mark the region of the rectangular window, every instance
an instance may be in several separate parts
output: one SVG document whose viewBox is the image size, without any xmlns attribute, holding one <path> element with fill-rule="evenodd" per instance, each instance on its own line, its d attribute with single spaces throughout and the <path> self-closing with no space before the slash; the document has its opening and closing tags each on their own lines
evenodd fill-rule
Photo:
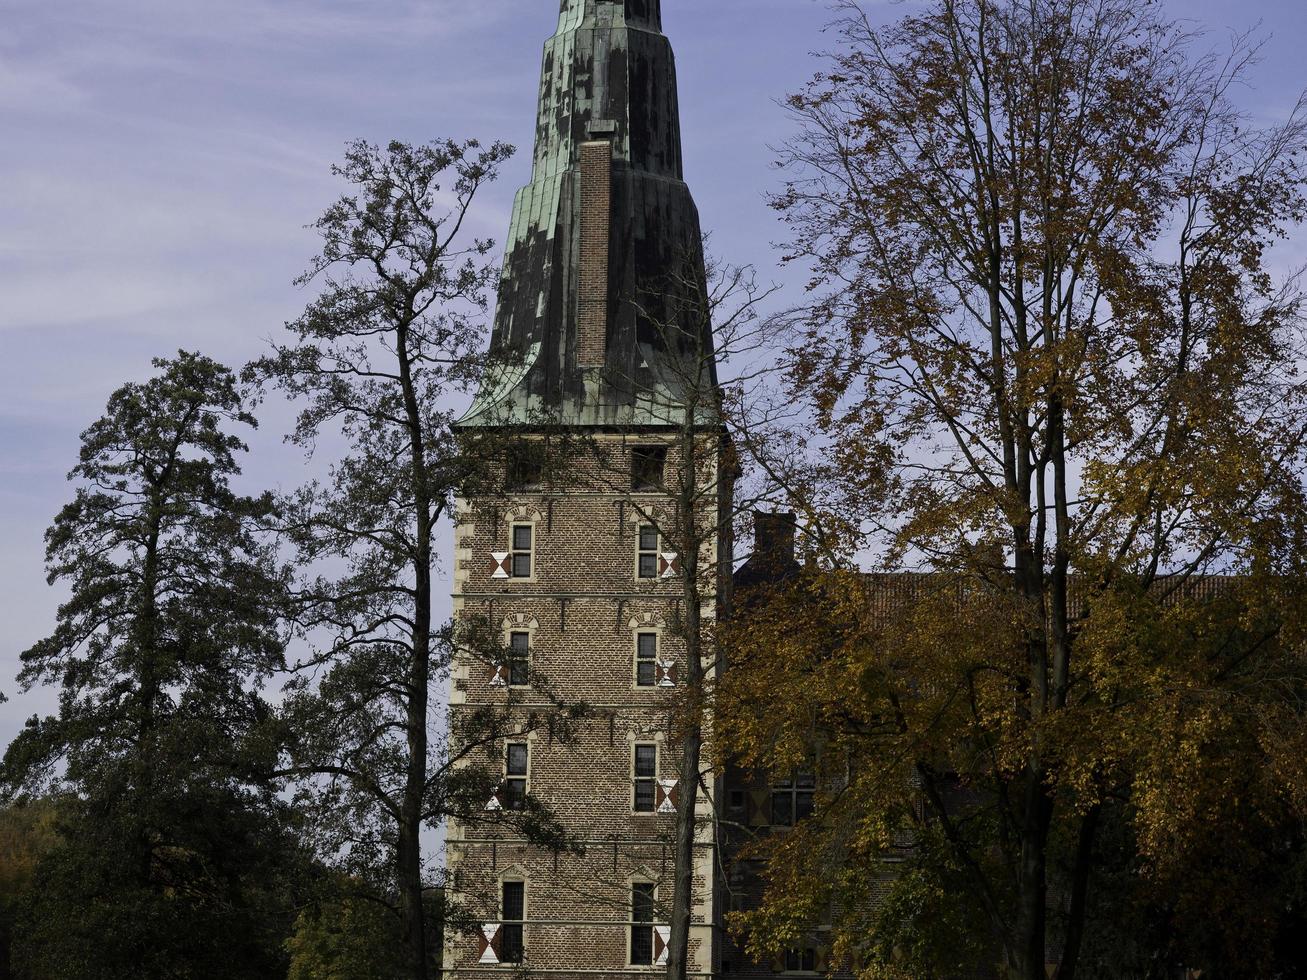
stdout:
<svg viewBox="0 0 1307 980">
<path fill-rule="evenodd" d="M 529 757 L 529 747 L 527 743 L 511 743 L 507 746 L 505 762 L 505 799 L 504 804 L 506 809 L 521 811 L 526 805 Z"/>
<path fill-rule="evenodd" d="M 638 578 L 643 579 L 656 579 L 658 575 L 659 534 L 656 527 L 652 525 L 643 525 L 639 527 L 638 540 Z"/>
<path fill-rule="evenodd" d="M 533 524 L 515 524 L 512 528 L 512 544 L 511 569 L 513 578 L 528 578 L 532 577 L 533 551 Z"/>
<path fill-rule="evenodd" d="M 738 790 L 731 790 L 729 796 L 728 810 L 731 816 L 738 819 L 742 819 L 746 814 L 746 799 L 744 791 Z"/>
<path fill-rule="evenodd" d="M 790 826 L 794 824 L 793 813 L 793 794 L 791 789 L 785 788 L 773 789 L 772 797 L 771 816 L 770 823 L 774 826 Z"/>
<path fill-rule="evenodd" d="M 502 911 L 500 935 L 500 963 L 520 964 L 524 958 L 523 923 L 525 918 L 525 883 L 520 881 L 504 881 L 502 885 Z"/>
<path fill-rule="evenodd" d="M 785 958 L 785 968 L 787 972 L 816 972 L 816 951 L 812 948 L 786 950 Z"/>
<path fill-rule="evenodd" d="M 632 885 L 632 920 L 630 946 L 632 966 L 650 966 L 654 965 L 653 944 L 653 933 L 655 885 L 651 883 L 637 882 Z"/>
<path fill-rule="evenodd" d="M 777 826 L 792 826 L 812 815 L 814 803 L 815 777 L 812 773 L 801 773 L 777 783 L 772 792 L 772 811 L 771 824 Z"/>
<path fill-rule="evenodd" d="M 639 492 L 657 491 L 664 489 L 664 472 L 667 454 L 666 447 L 653 446 L 649 447 L 634 447 L 632 451 L 632 464 L 631 468 L 632 490 Z"/>
<path fill-rule="evenodd" d="M 653 744 L 635 745 L 634 754 L 634 811 L 638 813 L 655 813 L 657 764 L 657 747 Z"/>
<path fill-rule="evenodd" d="M 658 637 L 656 633 L 638 633 L 636 639 L 636 682 L 639 687 L 653 687 L 657 684 L 656 669 Z"/>
<path fill-rule="evenodd" d="M 511 632 L 510 637 L 508 666 L 509 670 L 509 682 L 511 686 L 529 686 L 530 642 L 530 634 L 526 632 Z"/>
</svg>

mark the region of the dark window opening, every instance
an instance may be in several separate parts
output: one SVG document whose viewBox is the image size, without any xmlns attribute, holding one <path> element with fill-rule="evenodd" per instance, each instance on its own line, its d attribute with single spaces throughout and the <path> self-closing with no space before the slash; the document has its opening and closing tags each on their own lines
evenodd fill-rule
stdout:
<svg viewBox="0 0 1307 980">
<path fill-rule="evenodd" d="M 632 451 L 631 478 L 633 490 L 638 492 L 645 491 L 658 491 L 664 489 L 664 474 L 667 455 L 666 447 L 655 446 L 651 447 L 635 447 Z"/>
<path fill-rule="evenodd" d="M 504 805 L 506 809 L 521 811 L 526 806 L 529 748 L 526 743 L 510 743 L 507 747 L 505 764 L 506 770 Z"/>
<path fill-rule="evenodd" d="M 653 938 L 654 904 L 655 887 L 652 883 L 637 882 L 632 885 L 631 965 L 650 966 L 654 965 Z"/>
<path fill-rule="evenodd" d="M 655 579 L 658 575 L 658 563 L 659 535 L 656 527 L 652 525 L 643 525 L 639 527 L 638 542 L 638 578 L 643 579 Z"/>
<path fill-rule="evenodd" d="M 537 442 L 524 441 L 511 447 L 508 453 L 506 471 L 507 489 L 524 489 L 540 487 L 544 481 L 544 446 Z"/>
<path fill-rule="evenodd" d="M 658 637 L 656 633 L 638 633 L 637 638 L 636 653 L 637 657 L 636 668 L 636 681 L 638 687 L 651 687 L 656 686 L 657 680 L 656 676 L 657 644 Z"/>
<path fill-rule="evenodd" d="M 791 972 L 816 972 L 816 951 L 812 948 L 786 950 L 785 958 L 785 970 Z"/>
<path fill-rule="evenodd" d="M 528 578 L 532 577 L 533 551 L 533 526 L 529 524 L 517 524 L 512 527 L 512 551 L 511 562 L 512 578 Z"/>
<path fill-rule="evenodd" d="M 527 686 L 529 682 L 530 633 L 524 632 L 511 632 L 510 637 L 508 665 L 509 669 L 509 682 L 511 686 Z"/>
<path fill-rule="evenodd" d="M 502 885 L 502 912 L 500 936 L 500 962 L 514 964 L 521 963 L 524 958 L 523 923 L 525 916 L 525 883 L 520 881 L 505 881 Z"/>
<path fill-rule="evenodd" d="M 638 813 L 650 813 L 655 812 L 656 795 L 657 745 L 636 745 L 634 753 L 634 811 Z"/>
<path fill-rule="evenodd" d="M 815 776 L 809 773 L 799 773 L 794 776 L 780 782 L 773 788 L 771 824 L 777 826 L 792 826 L 812 815 L 814 806 Z"/>
<path fill-rule="evenodd" d="M 729 796 L 729 811 L 732 816 L 741 816 L 745 813 L 746 807 L 745 793 L 741 790 L 731 790 Z"/>
</svg>

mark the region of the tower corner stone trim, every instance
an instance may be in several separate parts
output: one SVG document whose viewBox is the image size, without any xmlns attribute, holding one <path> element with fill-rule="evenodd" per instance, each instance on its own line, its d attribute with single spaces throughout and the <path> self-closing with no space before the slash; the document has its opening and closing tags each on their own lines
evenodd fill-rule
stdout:
<svg viewBox="0 0 1307 980">
<path fill-rule="evenodd" d="M 607 351 L 613 158 L 612 143 L 607 139 L 587 141 L 580 148 L 580 232 L 578 278 L 577 362 L 580 368 L 604 367 Z"/>
</svg>

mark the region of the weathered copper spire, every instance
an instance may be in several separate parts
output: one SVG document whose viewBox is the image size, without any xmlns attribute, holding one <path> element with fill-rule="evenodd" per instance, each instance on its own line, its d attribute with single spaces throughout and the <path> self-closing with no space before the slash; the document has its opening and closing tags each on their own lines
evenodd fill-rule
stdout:
<svg viewBox="0 0 1307 980">
<path fill-rule="evenodd" d="M 613 8 L 616 16 L 624 18 L 626 22 L 646 29 L 661 31 L 661 0 L 562 0 L 560 18 L 559 33 L 573 28 L 588 16 L 594 16 L 600 8 Z"/>
<path fill-rule="evenodd" d="M 659 424 L 649 404 L 674 404 L 687 383 L 684 370 L 710 340 L 703 322 L 704 269 L 698 212 L 683 178 L 675 63 L 670 44 L 661 32 L 660 0 L 562 0 L 557 33 L 545 43 L 532 180 L 517 196 L 505 257 L 491 347 L 516 365 L 490 379 L 464 425 L 526 422 L 544 416 L 568 424 Z"/>
</svg>

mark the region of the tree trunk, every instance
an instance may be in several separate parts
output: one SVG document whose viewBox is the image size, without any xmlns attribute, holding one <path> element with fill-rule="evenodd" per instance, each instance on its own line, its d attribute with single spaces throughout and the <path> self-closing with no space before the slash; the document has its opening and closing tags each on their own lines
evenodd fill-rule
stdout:
<svg viewBox="0 0 1307 980">
<path fill-rule="evenodd" d="M 687 658 L 687 674 L 680 775 L 680 797 L 678 802 L 674 848 L 674 881 L 667 977 L 671 980 L 686 980 L 688 973 L 688 953 L 693 901 L 697 798 L 703 739 L 702 720 L 704 681 L 699 557 L 701 550 L 698 529 L 697 437 L 691 425 L 682 432 L 684 474 L 681 479 L 677 515 L 678 547 L 682 554 L 684 611 L 683 626 Z"/>
<path fill-rule="evenodd" d="M 1046 874 L 1048 829 L 1051 806 L 1044 784 L 1045 773 L 1036 755 L 1028 764 L 1024 776 L 1026 783 L 1025 816 L 1023 822 L 1018 884 L 1017 939 L 1018 962 L 1016 980 L 1046 980 Z"/>
<path fill-rule="evenodd" d="M 670 980 L 686 980 L 688 969 L 688 949 L 693 897 L 694 847 L 696 830 L 695 811 L 697 807 L 697 778 L 701 756 L 702 738 L 698 725 L 693 725 L 694 731 L 686 734 L 683 746 L 681 764 L 683 774 L 690 773 L 693 777 L 682 777 L 682 791 L 676 824 L 673 900 L 671 914 L 671 931 L 667 975 Z"/>
<path fill-rule="evenodd" d="M 680 798 L 678 802 L 674 850 L 674 887 L 671 914 L 671 930 L 667 977 L 671 980 L 686 980 L 688 969 L 688 949 L 693 897 L 694 860 L 698 780 L 702 755 L 701 690 L 703 677 L 698 608 L 687 609 L 686 637 L 688 667 L 687 690 L 690 703 L 686 715 L 681 757 Z"/>
<path fill-rule="evenodd" d="M 415 582 L 412 657 L 408 681 L 406 730 L 408 762 L 398 834 L 397 857 L 401 912 L 404 920 L 412 980 L 428 980 L 429 964 L 422 869 L 421 835 L 428 770 L 428 711 L 431 633 L 432 508 L 426 470 L 424 431 L 407 349 L 408 329 L 402 325 L 397 331 L 397 353 L 410 439 L 416 528 L 414 563 Z"/>
<path fill-rule="evenodd" d="M 136 812 L 140 818 L 138 840 L 139 853 L 137 857 L 141 887 L 148 889 L 152 888 L 154 842 L 149 824 L 149 809 L 154 798 L 154 781 L 157 758 L 155 749 L 157 720 L 156 715 L 160 686 L 158 658 L 159 654 L 159 614 L 157 593 L 159 580 L 159 544 L 162 533 L 165 491 L 155 486 L 148 512 L 149 528 L 142 565 L 142 598 L 137 627 L 138 645 L 140 715 L 137 733 L 137 792 L 140 805 Z"/>
<path fill-rule="evenodd" d="M 398 832 L 397 860 L 401 907 L 410 957 L 413 980 L 427 980 L 429 973 L 421 846 L 422 815 L 427 775 L 428 735 L 427 728 L 431 605 L 430 592 L 430 564 L 428 560 L 417 568 L 417 592 L 412 665 L 410 670 L 407 721 L 408 768 Z M 424 519 L 419 539 L 425 538 L 429 555 L 430 529 Z"/>
<path fill-rule="evenodd" d="M 1073 875 L 1065 945 L 1056 980 L 1075 980 L 1079 957 L 1083 942 L 1087 905 L 1088 883 L 1092 860 L 1094 843 L 1101 810 L 1101 806 L 1093 806 L 1082 820 Z"/>
</svg>

